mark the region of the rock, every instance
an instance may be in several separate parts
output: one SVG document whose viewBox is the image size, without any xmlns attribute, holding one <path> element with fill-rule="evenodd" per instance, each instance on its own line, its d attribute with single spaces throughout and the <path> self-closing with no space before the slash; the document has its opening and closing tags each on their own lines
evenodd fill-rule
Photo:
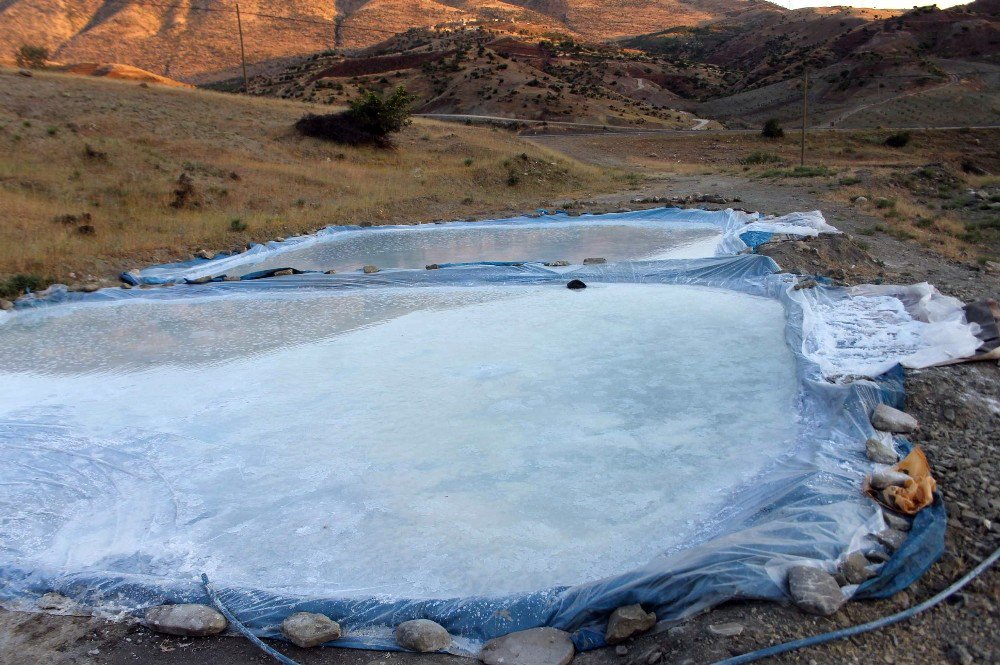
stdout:
<svg viewBox="0 0 1000 665">
<path fill-rule="evenodd" d="M 133 281 L 137 283 L 141 282 L 141 274 L 140 270 L 136 269 L 131 269 L 124 272 L 122 276 L 127 276 Z"/>
<path fill-rule="evenodd" d="M 237 282 L 242 280 L 239 276 L 229 276 L 227 275 L 223 277 L 223 281 L 230 282 Z"/>
<path fill-rule="evenodd" d="M 862 204 L 868 202 L 868 198 L 863 196 L 857 196 L 852 199 L 854 203 Z"/>
<path fill-rule="evenodd" d="M 488 665 L 569 665 L 575 654 L 575 648 L 567 632 L 547 627 L 543 627 L 513 633 L 488 641 L 483 647 L 478 658 Z"/>
<path fill-rule="evenodd" d="M 721 195 L 717 194 L 706 194 L 698 197 L 698 201 L 700 202 L 718 204 L 724 204 L 729 202 L 727 198 Z"/>
<path fill-rule="evenodd" d="M 623 641 L 634 635 L 647 631 L 655 625 L 657 616 L 653 613 L 648 613 L 638 604 L 616 608 L 612 613 L 608 621 L 605 637 L 606 643 L 615 644 Z"/>
<path fill-rule="evenodd" d="M 546 262 L 544 265 L 547 267 L 566 267 L 570 265 L 570 262 L 566 260 L 555 260 L 557 261 Z"/>
<path fill-rule="evenodd" d="M 867 559 L 872 562 L 878 564 L 887 562 L 891 558 L 888 553 L 881 549 L 877 549 L 864 553 Z"/>
<path fill-rule="evenodd" d="M 906 518 L 889 511 L 883 509 L 883 517 L 885 520 L 888 527 L 903 532 L 909 531 L 911 527 L 911 522 Z"/>
<path fill-rule="evenodd" d="M 332 269 L 324 272 L 324 274 L 331 275 L 336 274 L 336 270 L 332 270 Z"/>
<path fill-rule="evenodd" d="M 206 250 L 202 249 L 203 250 L 199 250 L 195 253 L 195 257 L 207 260 L 210 260 L 214 258 L 214 254 L 213 254 Z"/>
<path fill-rule="evenodd" d="M 591 258 L 586 258 L 583 260 L 583 264 L 586 265 L 605 264 L 607 262 L 605 258 L 601 257 L 593 257 Z"/>
<path fill-rule="evenodd" d="M 25 77 L 33 77 L 33 74 L 29 69 L 21 68 L 19 69 L 18 70 L 18 74 Z"/>
<path fill-rule="evenodd" d="M 92 293 L 101 289 L 101 285 L 97 283 L 90 282 L 79 286 L 78 290 L 85 293 Z"/>
<path fill-rule="evenodd" d="M 796 283 L 793 287 L 795 291 L 817 287 L 818 283 L 813 279 L 805 279 Z"/>
<path fill-rule="evenodd" d="M 380 270 L 379 268 L 373 265 L 365 265 L 363 268 L 363 272 L 366 274 L 371 274 L 379 272 Z"/>
<path fill-rule="evenodd" d="M 715 635 L 726 637 L 733 637 L 741 635 L 744 630 L 744 626 L 742 624 L 734 622 L 726 622 L 728 623 L 712 624 L 708 626 L 708 631 Z"/>
<path fill-rule="evenodd" d="M 131 284 L 127 283 L 122 283 L 120 286 L 121 289 L 128 290 L 132 289 L 133 287 Z"/>
<path fill-rule="evenodd" d="M 197 637 L 215 635 L 224 631 L 228 624 L 224 616 L 214 609 L 208 606 L 199 604 L 156 605 L 145 612 L 145 624 L 153 631 L 166 634 L 189 637 Z"/>
<path fill-rule="evenodd" d="M 871 423 L 876 429 L 889 432 L 898 433 L 912 433 L 919 427 L 919 423 L 914 417 L 899 410 L 884 404 L 879 404 L 874 410 L 871 416 Z"/>
<path fill-rule="evenodd" d="M 435 263 L 436 264 L 429 264 L 425 266 L 426 271 L 427 270 L 438 270 L 440 269 L 440 265 Z"/>
<path fill-rule="evenodd" d="M 340 625 L 323 614 L 304 612 L 298 612 L 286 618 L 281 625 L 281 633 L 294 644 L 302 648 L 311 648 L 321 644 L 339 639 L 342 633 Z"/>
<path fill-rule="evenodd" d="M 373 222 L 369 221 L 363 221 L 358 224 L 359 227 L 364 228 L 370 228 L 373 226 Z"/>
<path fill-rule="evenodd" d="M 4 299 L 0 299 L 0 311 L 8 311 L 14 309 L 14 303 L 9 300 Z"/>
<path fill-rule="evenodd" d="M 273 273 L 273 276 L 285 276 L 294 275 L 295 271 L 291 268 L 284 269 L 278 270 Z"/>
<path fill-rule="evenodd" d="M 440 651 L 447 648 L 451 645 L 452 639 L 450 635 L 444 627 L 433 621 L 425 619 L 418 619 L 404 622 L 395 629 L 395 639 L 398 645 L 405 649 L 422 653 Z"/>
<path fill-rule="evenodd" d="M 907 538 L 907 533 L 894 529 L 887 529 L 875 535 L 877 541 L 892 551 L 898 550 Z"/>
<path fill-rule="evenodd" d="M 582 281 L 578 279 L 574 279 L 567 283 L 567 288 L 571 290 L 581 290 L 587 288 L 587 285 Z"/>
<path fill-rule="evenodd" d="M 866 441 L 866 452 L 869 459 L 875 463 L 884 464 L 895 464 L 898 460 L 898 456 L 889 440 L 872 437 Z"/>
<path fill-rule="evenodd" d="M 952 644 L 948 651 L 948 656 L 951 661 L 959 665 L 973 665 L 975 660 L 967 648 L 962 645 L 956 644 Z"/>
<path fill-rule="evenodd" d="M 895 471 L 891 468 L 882 468 L 876 470 L 870 477 L 870 483 L 872 488 L 877 489 L 884 489 L 891 486 L 903 486 L 911 478 L 906 473 Z"/>
<path fill-rule="evenodd" d="M 79 607 L 75 601 L 56 592 L 48 592 L 40 597 L 35 603 L 39 609 L 52 611 L 65 612 L 78 609 Z"/>
<path fill-rule="evenodd" d="M 205 284 L 211 282 L 213 278 L 211 275 L 205 275 L 205 276 L 195 278 L 191 278 L 184 280 L 189 284 Z"/>
<path fill-rule="evenodd" d="M 622 657 L 627 656 L 629 652 L 628 648 L 624 645 L 620 645 L 616 647 L 615 652 L 617 656 Z"/>
<path fill-rule="evenodd" d="M 821 569 L 810 566 L 795 566 L 788 571 L 788 585 L 790 596 L 797 607 L 808 613 L 824 616 L 828 616 L 834 614 L 846 600 L 844 596 L 832 575 Z"/>
<path fill-rule="evenodd" d="M 875 576 L 875 574 L 867 569 L 868 561 L 862 552 L 856 551 L 851 553 L 841 561 L 838 567 L 839 572 L 843 575 L 847 584 L 855 585 L 863 582 Z"/>
</svg>

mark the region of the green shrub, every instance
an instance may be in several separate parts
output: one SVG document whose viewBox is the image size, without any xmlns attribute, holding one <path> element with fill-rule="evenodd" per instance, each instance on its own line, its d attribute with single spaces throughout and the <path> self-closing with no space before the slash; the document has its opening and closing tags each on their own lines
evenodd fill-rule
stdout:
<svg viewBox="0 0 1000 665">
<path fill-rule="evenodd" d="M 46 280 L 36 275 L 26 274 L 14 274 L 8 278 L 0 281 L 0 297 L 11 298 L 15 298 L 28 291 L 36 291 L 45 287 Z"/>
<path fill-rule="evenodd" d="M 242 232 L 246 230 L 249 226 L 240 218 L 235 218 L 230 220 L 229 229 L 233 232 Z"/>
<path fill-rule="evenodd" d="M 884 145 L 895 148 L 902 148 L 909 144 L 911 140 L 911 134 L 907 131 L 903 131 L 892 134 L 884 140 Z"/>
<path fill-rule="evenodd" d="M 895 199 L 883 198 L 879 198 L 874 201 L 876 208 L 881 209 L 891 209 L 895 208 L 896 203 Z"/>
<path fill-rule="evenodd" d="M 778 163 L 782 161 L 782 158 L 776 154 L 764 151 L 755 151 L 740 160 L 740 163 L 744 165 L 756 165 Z"/>
<path fill-rule="evenodd" d="M 414 99 L 403 87 L 399 87 L 390 95 L 384 96 L 370 90 L 363 92 L 360 98 L 350 102 L 350 110 L 340 113 L 319 115 L 309 114 L 299 119 L 295 125 L 296 129 L 304 135 L 350 145 L 372 144 L 384 147 L 391 145 L 391 134 L 397 133 L 410 124 L 411 107 Z"/>
<path fill-rule="evenodd" d="M 784 131 L 778 119 L 773 118 L 768 120 L 764 123 L 761 134 L 766 138 L 777 139 L 784 136 Z"/>
<path fill-rule="evenodd" d="M 46 47 L 37 45 L 23 45 L 16 51 L 15 58 L 19 67 L 33 69 L 40 69 L 44 68 L 49 58 L 49 51 Z"/>
</svg>

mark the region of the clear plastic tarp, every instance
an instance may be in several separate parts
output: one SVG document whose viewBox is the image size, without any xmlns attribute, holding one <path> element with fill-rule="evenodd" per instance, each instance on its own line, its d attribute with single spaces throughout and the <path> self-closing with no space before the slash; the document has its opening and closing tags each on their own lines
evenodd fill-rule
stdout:
<svg viewBox="0 0 1000 665">
<path fill-rule="evenodd" d="M 365 265 L 374 265 L 382 269 L 417 269 L 427 265 L 484 262 L 567 262 L 578 265 L 588 258 L 605 258 L 608 262 L 694 258 L 738 253 L 749 246 L 740 237 L 748 235 L 765 238 L 774 232 L 813 237 L 822 232 L 833 233 L 837 230 L 827 224 L 819 211 L 770 217 L 733 210 L 714 211 L 671 208 L 572 217 L 564 213 L 481 222 L 460 222 L 369 227 L 331 226 L 314 234 L 261 244 L 239 253 L 148 268 L 134 281 L 153 284 L 227 275 L 233 277 L 287 268 L 303 271 L 358 271 Z"/>
<path fill-rule="evenodd" d="M 862 494 L 869 409 L 879 402 L 901 405 L 902 386 L 897 363 L 923 357 L 960 357 L 975 338 L 947 300 L 928 287 L 859 291 L 823 286 L 798 290 L 767 256 L 742 256 L 625 262 L 554 270 L 535 263 L 326 275 L 314 273 L 161 288 L 72 293 L 56 288 L 0 317 L 0 598 L 13 602 L 55 590 L 103 609 L 133 611 L 164 602 L 206 602 L 198 574 L 208 572 L 235 613 L 258 634 L 276 636 L 279 622 L 295 611 L 324 611 L 345 626 L 341 646 L 394 648 L 392 627 L 410 618 L 433 618 L 457 637 L 455 651 L 473 653 L 481 641 L 516 630 L 548 625 L 571 631 L 580 649 L 600 645 L 608 612 L 640 601 L 662 619 L 680 618 L 732 598 L 785 599 L 783 570 L 799 562 L 830 568 L 849 551 L 879 547 L 866 536 L 882 528 L 881 512 Z M 909 539 L 875 579 L 847 593 L 882 596 L 906 585 L 934 559 L 943 543 L 941 502 L 919 516 Z M 590 286 L 582 292 L 564 288 L 575 277 Z M 723 235 L 737 240 L 750 219 Z"/>
</svg>

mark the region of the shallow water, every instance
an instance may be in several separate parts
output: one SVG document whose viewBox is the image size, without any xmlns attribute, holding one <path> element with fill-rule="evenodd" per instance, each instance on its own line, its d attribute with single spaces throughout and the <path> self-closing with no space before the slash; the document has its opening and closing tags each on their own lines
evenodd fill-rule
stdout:
<svg viewBox="0 0 1000 665">
<path fill-rule="evenodd" d="M 498 224 L 474 224 L 422 225 L 404 228 L 368 229 L 357 231 L 341 231 L 320 236 L 283 251 L 273 253 L 257 263 L 252 255 L 239 256 L 223 269 L 228 275 L 241 275 L 260 270 L 290 267 L 302 270 L 334 270 L 341 272 L 356 270 L 370 263 L 384 269 L 401 268 L 422 268 L 428 264 L 488 261 L 535 261 L 544 262 L 564 260 L 577 264 L 590 257 L 602 257 L 611 261 L 712 256 L 721 233 L 717 226 L 694 223 L 619 224 L 590 221 L 548 221 L 531 224 L 508 225 Z"/>
<path fill-rule="evenodd" d="M 691 537 L 700 520 L 710 518 L 731 490 L 789 448 L 796 435 L 793 357 L 784 343 L 784 312 L 776 301 L 710 288 L 650 285 L 595 285 L 579 293 L 560 286 L 397 289 L 225 297 L 173 302 L 70 305 L 23 312 L 0 328 L 0 538 L 0 562 L 59 570 L 141 572 L 172 577 L 206 571 L 223 583 L 336 595 L 434 597 L 500 593 L 580 582 L 628 570 Z"/>
</svg>

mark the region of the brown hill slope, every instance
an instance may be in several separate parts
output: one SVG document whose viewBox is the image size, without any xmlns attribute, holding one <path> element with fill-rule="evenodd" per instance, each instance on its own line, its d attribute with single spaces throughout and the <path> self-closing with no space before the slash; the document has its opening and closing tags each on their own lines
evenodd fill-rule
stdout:
<svg viewBox="0 0 1000 665">
<path fill-rule="evenodd" d="M 402 85 L 417 97 L 417 111 L 424 113 L 473 115 L 548 122 L 686 129 L 701 125 L 691 114 L 674 110 L 682 94 L 706 81 L 720 85 L 717 69 L 711 66 L 681 69 L 636 52 L 564 38 L 554 41 L 542 35 L 527 35 L 480 27 L 471 29 L 413 29 L 355 55 L 318 54 L 301 59 L 276 75 L 255 77 L 250 84 L 252 93 L 342 106 L 363 88 L 385 92 Z"/>
<path fill-rule="evenodd" d="M 244 0 L 241 4 L 247 59 L 253 64 L 326 50 L 370 46 L 411 27 L 426 27 L 446 23 L 504 24 L 522 29 L 555 31 L 594 40 L 640 34 L 677 25 L 689 25 L 770 5 L 762 0 L 333 0 Z M 121 62 L 184 81 L 203 81 L 235 74 L 239 61 L 239 43 L 232 0 L 3 0 L 0 4 L 0 52 L 6 56 L 25 43 L 47 46 L 55 59 L 65 62 L 84 61 Z"/>
<path fill-rule="evenodd" d="M 695 27 L 677 28 L 624 40 L 622 44 L 675 63 L 712 64 L 724 72 L 723 86 L 703 86 L 698 93 L 700 104 L 686 107 L 735 126 L 758 126 L 765 118 L 799 119 L 802 95 L 801 78 L 807 69 L 811 74 L 809 101 L 813 112 L 813 124 L 864 126 L 934 126 L 964 124 L 995 124 L 1000 102 L 998 79 L 1000 62 L 1000 0 L 981 0 L 971 4 L 942 10 L 927 6 L 905 12 L 837 7 L 798 10 L 777 15 L 765 10 L 745 15 L 739 20 L 721 19 Z"/>
</svg>

